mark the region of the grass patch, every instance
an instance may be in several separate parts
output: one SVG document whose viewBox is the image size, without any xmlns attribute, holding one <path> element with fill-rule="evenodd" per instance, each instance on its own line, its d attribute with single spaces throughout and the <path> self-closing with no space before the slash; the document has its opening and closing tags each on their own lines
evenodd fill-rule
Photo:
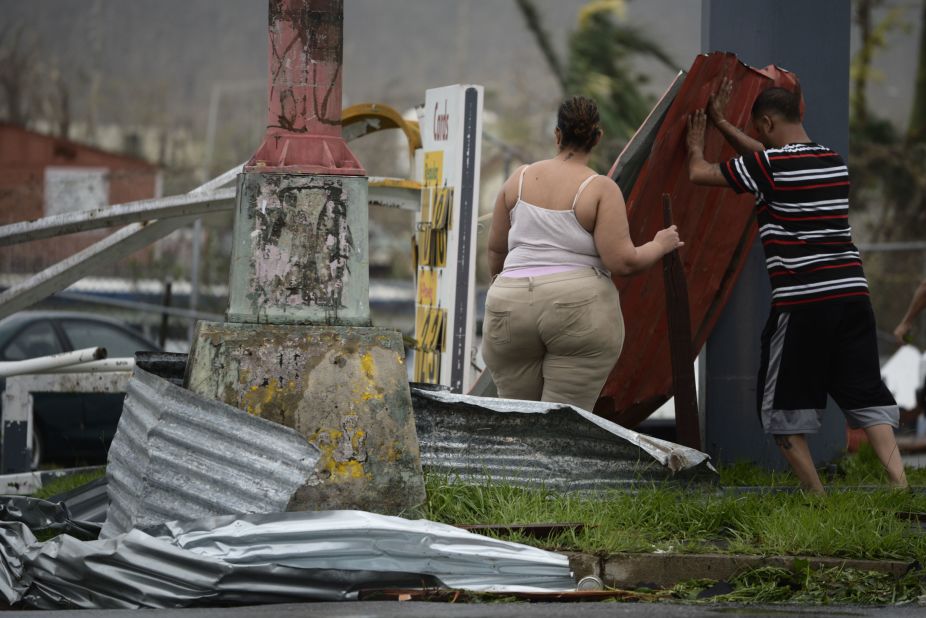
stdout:
<svg viewBox="0 0 926 618">
<path fill-rule="evenodd" d="M 681 583 L 670 590 L 660 594 L 661 600 L 679 600 L 696 602 L 765 604 L 778 603 L 791 603 L 815 605 L 839 604 L 894 605 L 920 602 L 926 594 L 926 577 L 922 571 L 912 571 L 899 578 L 889 574 L 845 568 L 812 569 L 806 561 L 797 560 L 791 569 L 764 567 L 748 571 L 734 577 L 721 589 L 714 580 L 693 580 Z"/>
<path fill-rule="evenodd" d="M 800 492 L 733 495 L 657 486 L 641 487 L 632 493 L 618 492 L 591 495 L 565 494 L 539 489 L 526 489 L 497 484 L 465 484 L 430 475 L 427 482 L 428 496 L 423 515 L 432 520 L 453 524 L 584 523 L 584 530 L 568 530 L 548 539 L 539 539 L 517 532 L 497 535 L 505 539 L 555 550 L 594 553 L 671 551 L 685 553 L 717 552 L 768 555 L 798 555 L 872 559 L 926 560 L 926 536 L 897 513 L 926 512 L 926 496 L 889 490 L 870 492 L 833 492 L 825 496 L 809 496 Z"/>
<path fill-rule="evenodd" d="M 105 476 L 105 468 L 102 467 L 97 470 L 90 471 L 72 474 L 55 479 L 44 485 L 32 495 L 33 497 L 47 500 L 49 498 L 77 488 Z"/>
<path fill-rule="evenodd" d="M 818 471 L 824 484 L 831 487 L 887 485 L 887 478 L 883 468 L 874 451 L 869 444 L 862 444 L 857 454 L 847 455 L 834 464 Z M 789 487 L 798 486 L 798 479 L 789 471 L 770 471 L 749 462 L 737 462 L 739 463 L 718 466 L 720 485 L 729 487 L 744 486 Z M 907 467 L 906 471 L 908 482 L 914 486 L 926 486 L 926 469 Z"/>
</svg>

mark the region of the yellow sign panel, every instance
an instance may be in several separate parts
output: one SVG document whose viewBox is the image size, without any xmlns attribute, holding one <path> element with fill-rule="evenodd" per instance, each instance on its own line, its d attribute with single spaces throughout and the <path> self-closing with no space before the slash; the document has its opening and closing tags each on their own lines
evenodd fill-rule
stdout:
<svg viewBox="0 0 926 618">
<path fill-rule="evenodd" d="M 438 275 L 437 271 L 429 268 L 421 268 L 418 273 L 417 292 L 416 302 L 421 305 L 437 305 Z"/>
<path fill-rule="evenodd" d="M 445 229 L 449 227 L 448 223 L 451 219 L 451 213 L 453 201 L 453 187 L 445 187 L 431 191 L 431 207 L 429 211 L 431 223 L 435 229 Z"/>
<path fill-rule="evenodd" d="M 443 168 L 443 151 L 431 151 L 424 153 L 424 185 L 427 187 L 439 187 L 444 183 Z"/>
<path fill-rule="evenodd" d="M 416 309 L 416 334 L 417 344 L 415 348 L 415 362 L 413 372 L 413 380 L 418 382 L 431 383 L 438 383 L 440 378 L 441 354 L 444 350 L 446 345 L 446 310 L 434 307 L 419 305 Z"/>
</svg>

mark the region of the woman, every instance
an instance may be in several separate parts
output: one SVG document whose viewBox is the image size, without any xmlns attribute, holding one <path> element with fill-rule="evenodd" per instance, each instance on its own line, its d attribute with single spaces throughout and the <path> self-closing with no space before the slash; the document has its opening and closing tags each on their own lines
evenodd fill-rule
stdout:
<svg viewBox="0 0 926 618">
<path fill-rule="evenodd" d="M 630 239 L 624 199 L 616 183 L 588 168 L 589 153 L 602 137 L 596 103 L 586 97 L 572 97 L 563 102 L 558 111 L 555 135 L 559 153 L 556 157 L 520 167 L 505 183 L 496 200 L 489 237 L 489 267 L 494 281 L 487 295 L 482 352 L 501 397 L 562 403 L 592 411 L 604 382 L 620 356 L 624 333 L 618 295 L 609 274 L 630 275 L 648 268 L 669 252 L 682 245 L 675 226 L 659 231 L 651 242 L 636 248 Z"/>
</svg>

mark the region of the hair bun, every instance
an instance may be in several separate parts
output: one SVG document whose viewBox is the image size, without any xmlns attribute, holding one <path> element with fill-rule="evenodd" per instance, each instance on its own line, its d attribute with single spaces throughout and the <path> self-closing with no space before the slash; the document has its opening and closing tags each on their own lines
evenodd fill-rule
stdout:
<svg viewBox="0 0 926 618">
<path fill-rule="evenodd" d="M 582 96 L 568 97 L 560 106 L 557 115 L 557 126 L 561 133 L 561 148 L 576 148 L 587 152 L 593 148 L 601 132 L 599 114 L 597 105 L 592 99 Z"/>
</svg>

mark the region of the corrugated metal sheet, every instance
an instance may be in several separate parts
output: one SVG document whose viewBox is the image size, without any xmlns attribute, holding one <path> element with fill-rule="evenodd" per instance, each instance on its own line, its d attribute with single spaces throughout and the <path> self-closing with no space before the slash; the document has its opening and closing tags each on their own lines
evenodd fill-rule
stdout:
<svg viewBox="0 0 926 618">
<path fill-rule="evenodd" d="M 673 477 L 687 479 L 700 473 L 709 473 L 708 455 L 693 449 L 640 434 L 583 410 L 549 403 L 468 396 L 414 388 L 412 394 L 423 467 L 428 471 L 462 479 L 497 482 L 523 486 L 542 486 L 562 491 L 618 489 Z"/>
<path fill-rule="evenodd" d="M 631 235 L 637 245 L 648 242 L 663 225 L 661 195 L 667 192 L 672 198 L 674 220 L 686 245 L 680 251 L 688 283 L 693 348 L 699 350 L 712 329 L 741 270 L 756 233 L 753 198 L 722 188 L 694 186 L 688 179 L 686 146 L 687 116 L 696 109 L 703 108 L 725 75 L 734 81 L 734 94 L 726 110 L 726 117 L 737 126 L 749 128 L 751 106 L 758 93 L 774 84 L 790 88 L 797 82 L 794 75 L 771 66 L 760 71 L 742 64 L 732 53 L 714 53 L 697 57 L 660 123 L 648 158 L 630 188 L 624 186 Z M 631 428 L 649 415 L 672 394 L 672 384 L 662 269 L 655 267 L 633 278 L 615 277 L 627 329 L 622 355 L 606 383 L 594 412 Z M 717 130 L 707 131 L 705 153 L 708 161 L 722 161 L 736 155 Z M 645 131 L 635 136 L 635 140 L 652 139 Z M 636 148 L 627 149 L 627 156 L 640 153 Z M 620 160 L 611 171 L 620 168 Z"/>
<path fill-rule="evenodd" d="M 362 592 L 386 589 L 440 589 L 449 587 L 478 591 L 513 592 L 575 590 L 567 556 L 540 549 L 485 537 L 450 526 L 424 520 L 414 521 L 359 511 L 333 511 L 237 515 L 186 522 L 172 522 L 146 531 L 134 530 L 110 539 L 81 541 L 72 534 L 93 533 L 70 520 L 62 506 L 28 497 L 0 497 L 0 599 L 38 609 L 76 609 L 174 608 L 209 605 L 221 606 L 302 601 L 356 600 Z M 39 543 L 29 528 L 70 532 Z"/>
<path fill-rule="evenodd" d="M 74 520 L 102 524 L 105 520 L 109 504 L 108 491 L 108 486 L 105 476 L 96 480 L 61 494 L 48 498 L 49 502 L 63 504 L 66 508 L 69 517 Z"/>
<path fill-rule="evenodd" d="M 220 402 L 199 396 L 137 368 L 128 386 L 123 412 L 109 454 L 107 473 L 111 503 L 102 535 L 109 536 L 135 527 L 177 519 L 192 519 L 230 513 L 283 512 L 296 489 L 313 480 L 319 453 L 297 431 L 251 415 Z"/>
<path fill-rule="evenodd" d="M 111 503 L 101 535 L 106 538 L 139 526 L 234 513 L 285 512 L 298 489 L 315 481 L 316 450 L 296 431 L 198 395 L 137 368 L 127 390 L 123 413 L 110 450 L 107 476 Z M 447 392 L 413 389 L 413 399 L 422 463 L 426 470 L 457 477 L 570 490 L 608 489 L 626 487 L 688 471 L 684 476 L 707 471 L 707 454 L 636 433 L 585 411 L 545 403 L 462 396 Z"/>
</svg>

